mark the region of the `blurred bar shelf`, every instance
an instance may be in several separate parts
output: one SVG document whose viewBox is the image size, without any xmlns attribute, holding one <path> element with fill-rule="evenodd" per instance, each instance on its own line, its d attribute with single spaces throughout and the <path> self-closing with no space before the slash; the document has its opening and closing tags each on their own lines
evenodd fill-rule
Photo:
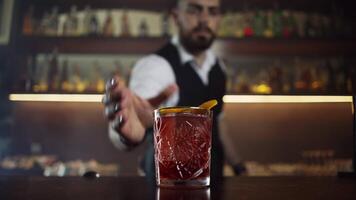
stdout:
<svg viewBox="0 0 356 200">
<path fill-rule="evenodd" d="M 126 9 L 139 9 L 156 11 L 160 11 L 169 9 L 173 7 L 175 1 L 159 0 L 132 0 L 128 1 L 124 0 L 50 0 L 52 1 L 44 0 L 32 0 L 28 2 L 43 7 L 50 7 L 56 4 L 60 4 L 65 7 L 69 7 L 74 4 L 81 7 L 88 5 L 95 8 L 105 8 L 109 7 L 114 8 L 122 8 L 124 4 Z M 292 0 L 288 1 L 284 0 L 249 0 L 247 5 L 257 5 L 261 8 L 270 8 L 277 4 L 282 8 L 293 8 L 300 9 L 317 10 L 328 9 L 327 6 L 322 7 L 321 5 L 331 5 L 334 0 L 316 0 L 312 1 L 306 0 Z M 233 9 L 242 10 L 246 7 L 246 0 L 223 0 L 221 3 L 222 10 L 229 10 Z"/>
<path fill-rule="evenodd" d="M 352 103 L 352 96 L 329 96 L 315 95 L 311 96 L 293 95 L 224 95 L 223 99 L 225 103 Z M 53 102 L 86 102 L 97 103 L 101 102 L 103 94 L 9 94 L 9 100 L 16 102 Z"/>
<path fill-rule="evenodd" d="M 217 41 L 213 47 L 219 55 L 229 56 L 255 55 L 268 56 L 352 56 L 356 55 L 356 39 L 337 39 L 333 40 L 329 38 L 321 39 L 273 39 L 251 38 L 244 39 L 230 38 L 217 39 Z M 30 36 L 21 38 L 22 50 L 34 53 L 47 53 L 52 52 L 54 48 L 58 48 L 60 53 L 77 54 L 148 54 L 154 52 L 167 42 L 169 41 L 169 37 L 149 37 L 145 38 L 133 37 L 55 37 Z"/>
<path fill-rule="evenodd" d="M 61 54 L 65 53 L 72 54 L 70 53 L 77 54 L 146 54 L 151 53 L 155 51 L 165 44 L 169 39 L 162 37 L 141 38 L 135 37 L 81 37 L 24 37 L 21 43 L 22 43 L 24 48 L 23 50 L 35 53 L 48 53 L 52 52 L 54 48 L 57 48 Z"/>
</svg>

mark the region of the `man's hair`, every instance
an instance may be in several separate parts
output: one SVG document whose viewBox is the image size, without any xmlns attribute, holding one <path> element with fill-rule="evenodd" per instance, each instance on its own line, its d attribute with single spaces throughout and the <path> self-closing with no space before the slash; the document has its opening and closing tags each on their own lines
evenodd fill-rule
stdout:
<svg viewBox="0 0 356 200">
<path fill-rule="evenodd" d="M 172 0 L 172 5 L 173 7 L 177 7 L 181 0 Z"/>
</svg>

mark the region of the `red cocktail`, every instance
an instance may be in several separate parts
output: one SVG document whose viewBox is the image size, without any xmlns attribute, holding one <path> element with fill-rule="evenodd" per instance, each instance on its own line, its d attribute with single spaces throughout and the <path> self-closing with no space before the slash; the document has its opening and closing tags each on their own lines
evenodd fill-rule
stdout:
<svg viewBox="0 0 356 200">
<path fill-rule="evenodd" d="M 208 186 L 210 183 L 210 162 L 212 115 L 210 111 L 206 109 L 190 107 L 176 107 L 174 108 L 164 108 L 155 110 L 154 135 L 155 154 L 156 176 L 157 184 L 160 186 L 175 186 L 179 185 L 186 186 Z"/>
</svg>

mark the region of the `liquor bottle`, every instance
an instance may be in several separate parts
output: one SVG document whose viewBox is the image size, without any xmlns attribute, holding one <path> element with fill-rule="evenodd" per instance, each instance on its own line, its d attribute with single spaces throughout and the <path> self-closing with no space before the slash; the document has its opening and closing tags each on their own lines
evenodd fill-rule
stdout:
<svg viewBox="0 0 356 200">
<path fill-rule="evenodd" d="M 246 71 L 244 70 L 242 70 L 237 76 L 236 86 L 236 90 L 238 93 L 247 94 L 251 92 L 250 89 L 250 85 L 249 81 L 250 79 Z"/>
<path fill-rule="evenodd" d="M 103 30 L 103 35 L 105 36 L 112 37 L 114 33 L 114 26 L 113 21 L 112 12 L 108 11 L 108 13 L 106 17 L 106 19 L 104 23 Z"/>
<path fill-rule="evenodd" d="M 50 15 L 49 16 L 47 28 L 46 33 L 46 35 L 55 36 L 59 35 L 58 34 L 59 17 L 58 12 L 58 7 L 56 6 L 52 8 L 52 11 Z"/>
<path fill-rule="evenodd" d="M 73 6 L 71 6 L 69 15 L 67 15 L 66 19 L 63 26 L 63 35 L 68 36 L 75 36 L 79 35 L 79 23 L 77 13 L 77 8 L 74 4 Z"/>
<path fill-rule="evenodd" d="M 60 34 L 63 36 L 69 36 L 70 34 L 70 22 L 69 15 L 65 15 L 65 19 L 63 23 L 62 33 Z"/>
<path fill-rule="evenodd" d="M 115 62 L 114 60 L 114 71 L 112 72 L 112 76 L 116 76 L 120 77 L 125 83 L 127 81 L 128 75 L 125 70 L 125 67 L 124 69 L 122 62 L 121 64 L 120 60 L 116 60 Z"/>
<path fill-rule="evenodd" d="M 22 31 L 24 35 L 33 35 L 34 33 L 34 20 L 33 15 L 34 11 L 34 7 L 35 6 L 31 5 L 26 13 L 24 17 L 23 24 L 23 29 Z"/>
<path fill-rule="evenodd" d="M 314 66 L 315 67 L 312 67 L 310 71 L 311 71 L 311 79 L 310 90 L 313 92 L 311 93 L 318 94 L 318 93 L 320 94 L 323 89 L 323 87 L 320 75 L 321 75 L 320 71 Z"/>
<path fill-rule="evenodd" d="M 226 13 L 222 15 L 220 25 L 218 31 L 218 33 L 217 33 L 219 37 L 225 37 L 227 36 L 226 31 L 227 33 L 226 29 L 227 25 L 226 26 L 227 22 L 227 13 Z"/>
<path fill-rule="evenodd" d="M 253 24 L 253 20 L 254 14 L 248 7 L 247 5 L 243 6 L 245 7 L 243 12 L 244 18 L 244 24 L 243 33 L 244 37 L 250 37 L 254 36 Z M 234 28 L 234 23 L 233 26 Z"/>
<path fill-rule="evenodd" d="M 288 10 L 283 10 L 282 13 L 282 34 L 283 38 L 290 38 L 294 36 L 295 36 L 296 26 L 294 19 L 292 16 L 291 12 Z"/>
<path fill-rule="evenodd" d="M 321 37 L 323 36 L 322 31 L 322 18 L 321 14 L 317 13 L 313 13 L 311 16 L 311 24 L 314 30 L 314 35 L 312 36 L 317 37 Z"/>
<path fill-rule="evenodd" d="M 98 62 L 96 60 L 93 65 L 92 75 L 91 80 L 91 82 L 88 88 L 89 92 L 98 93 L 103 93 L 105 89 L 105 83 L 101 69 Z"/>
<path fill-rule="evenodd" d="M 121 21 L 121 36 L 124 37 L 129 37 L 131 36 L 131 32 L 129 18 L 128 11 L 125 9 L 124 9 L 122 14 Z"/>
<path fill-rule="evenodd" d="M 39 35 L 46 35 L 47 33 L 48 28 L 49 24 L 49 20 L 51 18 L 49 18 L 50 16 L 48 12 L 44 12 L 44 13 L 39 25 L 38 32 Z"/>
<path fill-rule="evenodd" d="M 275 10 L 273 12 L 273 25 L 274 31 L 273 29 L 274 35 L 274 37 L 281 37 L 282 35 L 282 11 L 280 10 L 278 5 L 276 3 L 275 8 Z"/>
<path fill-rule="evenodd" d="M 283 75 L 282 69 L 280 68 L 281 62 L 278 58 L 274 64 L 274 65 L 269 71 L 269 75 L 268 79 L 269 79 L 268 83 L 271 88 L 273 93 L 275 94 L 279 94 L 282 93 L 283 89 L 283 83 L 282 79 Z"/>
<path fill-rule="evenodd" d="M 25 77 L 24 90 L 27 92 L 31 92 L 34 84 L 34 77 L 35 65 L 34 60 L 32 56 L 28 56 L 27 58 L 26 65 L 26 73 Z"/>
<path fill-rule="evenodd" d="M 264 34 L 263 34 L 265 38 L 273 38 L 274 36 L 274 25 L 273 16 L 273 12 L 272 10 L 268 10 L 266 14 L 266 19 L 265 17 L 266 23 L 265 21 L 266 26 L 265 27 Z"/>
<path fill-rule="evenodd" d="M 306 36 L 306 28 L 307 16 L 305 12 L 293 12 L 293 15 L 292 13 L 296 26 L 296 35 L 301 38 L 307 37 Z"/>
<path fill-rule="evenodd" d="M 331 24 L 333 36 L 342 36 L 343 22 L 343 17 L 344 13 L 343 10 L 334 3 L 333 3 L 331 8 L 332 14 L 331 13 L 332 19 Z"/>
<path fill-rule="evenodd" d="M 316 22 L 315 16 L 314 14 L 311 14 L 307 15 L 307 16 L 305 28 L 305 33 L 306 37 L 312 38 L 317 36 L 317 29 L 316 31 L 314 24 L 315 26 L 315 20 Z"/>
<path fill-rule="evenodd" d="M 322 29 L 322 35 L 326 37 L 331 37 L 332 35 L 331 20 L 331 18 L 330 17 L 326 15 L 322 15 L 321 17 Z"/>
<path fill-rule="evenodd" d="M 148 35 L 148 27 L 147 23 L 145 19 L 142 19 L 139 26 L 139 37 L 147 37 Z"/>
<path fill-rule="evenodd" d="M 74 88 L 69 79 L 69 70 L 68 72 L 69 63 L 67 59 L 64 59 L 62 65 L 62 71 L 60 81 L 61 87 L 61 91 L 65 93 L 69 93 L 72 92 Z"/>
<path fill-rule="evenodd" d="M 235 21 L 234 22 L 227 25 L 228 26 L 233 26 L 229 28 L 232 29 L 233 29 L 233 36 L 237 37 L 238 38 L 243 38 L 244 36 L 245 18 L 244 14 L 241 12 L 235 12 L 231 20 Z M 233 28 L 234 27 L 236 28 Z"/>
<path fill-rule="evenodd" d="M 42 62 L 36 62 L 38 63 L 36 75 L 36 84 L 34 87 L 34 91 L 37 92 L 47 92 L 48 90 L 48 72 L 50 68 L 50 55 L 47 54 Z"/>
<path fill-rule="evenodd" d="M 162 25 L 161 26 L 161 36 L 165 37 L 170 35 L 169 24 L 169 16 L 168 12 L 164 12 L 162 15 L 161 20 Z"/>
<path fill-rule="evenodd" d="M 299 61 L 298 60 L 296 64 L 297 72 L 297 76 L 296 81 L 294 86 L 296 90 L 296 92 L 301 93 L 306 93 L 310 91 L 311 79 L 311 71 L 309 66 L 305 63 L 303 63 Z"/>
<path fill-rule="evenodd" d="M 100 34 L 100 31 L 98 19 L 96 13 L 93 11 L 91 11 L 91 13 L 89 21 L 89 28 L 88 35 L 92 35 L 96 36 Z"/>
<path fill-rule="evenodd" d="M 253 22 L 253 28 L 255 35 L 255 37 L 261 37 L 263 36 L 263 32 L 265 28 L 263 14 L 264 13 L 260 10 L 256 10 L 254 15 Z"/>
<path fill-rule="evenodd" d="M 234 35 L 234 28 L 233 30 L 234 24 L 234 14 L 231 10 L 227 11 L 224 17 L 223 22 L 223 26 L 221 32 L 222 37 L 230 37 Z"/>
<path fill-rule="evenodd" d="M 58 50 L 59 49 L 55 48 L 52 53 L 52 56 L 49 64 L 48 77 L 48 89 L 50 92 L 54 92 L 58 91 L 59 87 L 59 75 L 58 58 Z"/>
<path fill-rule="evenodd" d="M 283 69 L 282 81 L 283 87 L 282 86 L 282 91 L 284 94 L 288 94 L 292 93 L 293 78 L 293 74 L 292 69 L 293 68 L 287 67 Z"/>
<path fill-rule="evenodd" d="M 82 24 L 82 28 L 81 35 L 89 35 L 90 25 L 90 20 L 92 13 L 91 7 L 88 5 L 86 5 L 83 12 L 84 14 Z"/>
<path fill-rule="evenodd" d="M 79 65 L 75 63 L 73 67 L 73 74 L 70 81 L 74 88 L 73 92 L 82 93 L 87 89 L 87 82 L 83 80 L 81 72 L 80 67 Z"/>
</svg>

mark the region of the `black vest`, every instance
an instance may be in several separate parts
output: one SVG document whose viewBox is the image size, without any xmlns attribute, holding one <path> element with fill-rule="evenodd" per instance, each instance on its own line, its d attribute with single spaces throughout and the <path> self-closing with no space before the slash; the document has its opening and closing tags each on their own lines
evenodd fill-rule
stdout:
<svg viewBox="0 0 356 200">
<path fill-rule="evenodd" d="M 166 59 L 171 66 L 174 72 L 177 84 L 179 88 L 179 100 L 177 106 L 197 106 L 208 100 L 214 99 L 218 100 L 218 105 L 213 108 L 213 118 L 212 141 L 212 147 L 211 156 L 212 154 L 211 175 L 213 181 L 216 178 L 220 178 L 222 175 L 224 156 L 222 144 L 219 137 L 218 128 L 217 117 L 220 113 L 222 111 L 223 103 L 222 99 L 226 91 L 226 76 L 219 64 L 218 59 L 209 72 L 209 81 L 208 86 L 204 84 L 199 76 L 190 64 L 182 64 L 177 48 L 172 44 L 166 44 L 163 48 L 156 52 L 156 54 Z"/>
<path fill-rule="evenodd" d="M 190 64 L 182 65 L 178 51 L 175 46 L 171 44 L 166 44 L 163 48 L 159 50 L 156 54 L 164 58 L 168 61 L 172 68 L 175 74 L 176 82 L 179 87 L 179 100 L 177 106 L 197 106 L 204 102 L 208 100 L 214 99 L 218 100 L 218 105 L 213 109 L 213 113 L 215 117 L 220 113 L 222 109 L 223 103 L 222 99 L 225 94 L 226 90 L 226 75 L 222 70 L 217 59 L 216 63 L 209 72 L 209 84 L 205 85 Z"/>
</svg>

